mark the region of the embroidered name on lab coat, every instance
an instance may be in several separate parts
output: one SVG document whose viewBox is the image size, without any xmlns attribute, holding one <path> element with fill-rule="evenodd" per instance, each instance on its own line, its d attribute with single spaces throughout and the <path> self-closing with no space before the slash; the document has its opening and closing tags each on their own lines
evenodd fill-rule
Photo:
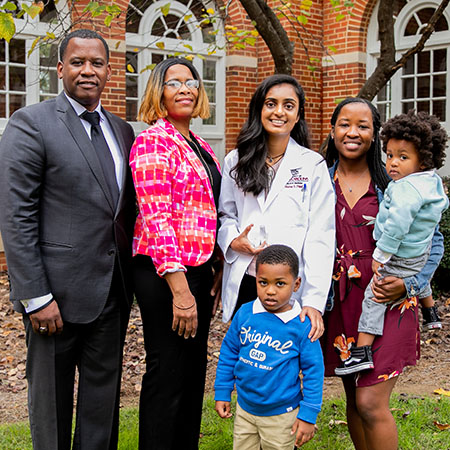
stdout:
<svg viewBox="0 0 450 450">
<path fill-rule="evenodd" d="M 302 176 L 299 171 L 299 167 L 294 169 L 290 169 L 291 173 L 291 177 L 288 181 L 285 186 L 287 188 L 291 188 L 306 189 L 306 185 L 309 181 L 309 178 L 305 176 Z"/>
</svg>

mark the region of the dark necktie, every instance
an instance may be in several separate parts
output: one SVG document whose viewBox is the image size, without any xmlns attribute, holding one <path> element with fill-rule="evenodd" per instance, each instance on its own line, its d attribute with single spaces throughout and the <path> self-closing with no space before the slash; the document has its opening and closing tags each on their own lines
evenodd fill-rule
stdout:
<svg viewBox="0 0 450 450">
<path fill-rule="evenodd" d="M 119 190 L 117 182 L 114 161 L 99 123 L 100 123 L 100 116 L 98 112 L 90 112 L 86 111 L 80 116 L 91 124 L 91 140 L 101 164 L 104 175 L 114 202 L 114 206 L 116 207 L 119 196 Z"/>
</svg>

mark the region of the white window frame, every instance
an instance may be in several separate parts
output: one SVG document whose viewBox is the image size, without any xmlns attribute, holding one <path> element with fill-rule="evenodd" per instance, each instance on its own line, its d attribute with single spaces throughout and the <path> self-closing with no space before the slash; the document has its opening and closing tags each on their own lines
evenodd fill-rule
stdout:
<svg viewBox="0 0 450 450">
<path fill-rule="evenodd" d="M 404 36 L 405 30 L 409 21 L 414 14 L 422 9 L 429 7 L 435 9 L 439 6 L 439 2 L 434 0 L 416 1 L 418 0 L 410 0 L 402 9 L 397 16 L 394 28 L 394 33 L 397 53 L 396 58 L 400 57 L 402 53 L 416 44 L 420 38 L 420 35 L 408 36 Z M 449 31 L 443 32 L 434 32 L 427 41 L 424 48 L 425 51 L 430 50 L 447 49 L 447 71 L 446 84 L 447 92 L 445 121 L 442 124 L 450 135 L 450 43 L 448 37 Z M 374 9 L 368 26 L 367 53 L 368 56 L 367 61 L 366 72 L 368 77 L 372 74 L 376 67 L 380 52 L 380 43 L 378 39 L 378 25 L 377 18 L 379 5 L 379 1 Z M 390 80 L 391 86 L 391 117 L 402 113 L 402 69 L 399 69 Z M 450 158 L 446 158 L 445 166 L 438 171 L 442 175 L 450 175 Z M 450 27 L 450 7 L 447 7 L 443 15 Z M 376 98 L 374 102 L 376 105 Z"/>
<path fill-rule="evenodd" d="M 38 21 L 40 16 L 36 16 L 33 20 L 28 15 L 26 19 L 14 19 L 17 33 L 12 39 L 25 40 L 25 58 L 26 68 L 25 72 L 26 80 L 26 105 L 31 105 L 40 101 L 40 85 L 39 81 L 40 65 L 40 55 L 38 45 L 29 56 L 28 53 L 31 49 L 33 41 L 40 36 L 45 36 L 50 29 L 57 34 L 58 30 L 68 29 L 69 26 L 68 7 L 66 2 L 61 0 L 55 6 L 65 17 L 65 21 L 61 22 L 56 25 Z M 7 118 L 0 118 L 0 136 L 4 130 L 9 119 Z M 59 93 L 62 89 L 62 83 L 59 81 Z"/>
<path fill-rule="evenodd" d="M 154 23 L 162 16 L 161 7 L 167 4 L 166 0 L 160 0 L 150 5 L 145 11 L 140 21 L 138 33 L 126 33 L 126 45 L 127 51 L 139 50 L 137 69 L 139 73 L 146 67 L 151 64 L 151 53 L 157 53 L 165 56 L 177 51 L 189 51 L 183 46 L 184 42 L 192 46 L 194 54 L 199 54 L 208 59 L 216 62 L 216 125 L 205 125 L 200 117 L 192 120 L 192 130 L 206 140 L 211 146 L 218 157 L 223 160 L 225 152 L 225 50 L 218 50 L 214 55 L 208 55 L 209 44 L 204 42 L 201 29 L 194 23 L 195 15 L 185 23 L 191 34 L 191 39 L 186 41 L 165 37 L 161 38 L 150 35 Z M 173 0 L 170 4 L 170 14 L 181 16 L 192 14 L 186 5 Z M 142 100 L 150 73 L 148 70 L 139 75 L 138 84 L 138 98 Z M 223 48 L 224 38 L 222 24 L 212 24 L 218 32 L 216 36 L 216 40 L 219 46 Z M 202 58 L 194 57 L 193 64 L 203 80 L 203 62 Z M 137 122 L 130 122 L 137 134 L 147 128 L 148 124 Z M 164 43 L 163 50 L 156 46 L 159 41 Z M 205 9 L 209 7 L 208 3 L 204 1 Z"/>
</svg>

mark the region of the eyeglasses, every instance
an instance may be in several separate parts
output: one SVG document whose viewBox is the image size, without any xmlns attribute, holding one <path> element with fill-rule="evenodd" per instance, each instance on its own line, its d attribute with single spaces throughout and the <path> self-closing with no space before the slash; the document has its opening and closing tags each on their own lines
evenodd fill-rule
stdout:
<svg viewBox="0 0 450 450">
<path fill-rule="evenodd" d="M 172 89 L 176 89 L 176 90 L 180 89 L 183 84 L 189 89 L 198 89 L 199 87 L 199 80 L 193 79 L 189 79 L 184 82 L 174 79 L 175 80 L 170 80 L 166 82 L 164 82 L 164 85 Z"/>
</svg>

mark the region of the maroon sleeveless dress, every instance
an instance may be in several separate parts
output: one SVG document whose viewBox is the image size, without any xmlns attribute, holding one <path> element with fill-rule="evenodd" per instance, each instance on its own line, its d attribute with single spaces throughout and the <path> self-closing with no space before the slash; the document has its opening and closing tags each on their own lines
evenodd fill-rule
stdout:
<svg viewBox="0 0 450 450">
<path fill-rule="evenodd" d="M 337 255 L 334 270 L 334 308 L 324 315 L 325 332 L 321 340 L 325 363 L 325 376 L 335 376 L 334 370 L 347 355 L 352 345 L 356 345 L 358 323 L 361 312 L 365 288 L 372 278 L 371 257 L 376 244 L 372 236 L 376 214 L 379 208 L 375 188 L 371 182 L 367 193 L 361 197 L 352 209 L 348 205 L 336 178 L 335 182 L 337 199 L 336 206 L 336 227 Z M 385 317 L 384 334 L 376 338 L 372 347 L 375 369 L 360 372 L 355 378 L 356 387 L 361 387 L 373 385 L 399 375 L 405 366 L 415 365 L 420 355 L 420 342 L 417 297 L 400 300 L 387 308 Z"/>
</svg>

